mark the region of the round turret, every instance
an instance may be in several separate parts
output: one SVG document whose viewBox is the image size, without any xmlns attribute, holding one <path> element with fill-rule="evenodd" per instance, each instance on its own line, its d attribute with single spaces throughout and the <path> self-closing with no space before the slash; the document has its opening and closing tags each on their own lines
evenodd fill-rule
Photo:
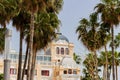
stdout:
<svg viewBox="0 0 120 80">
<path fill-rule="evenodd" d="M 62 40 L 66 40 L 64 41 L 69 42 L 69 40 L 67 39 L 68 38 L 63 35 L 61 34 L 63 33 L 57 33 L 57 37 L 56 37 L 55 41 Z"/>
</svg>

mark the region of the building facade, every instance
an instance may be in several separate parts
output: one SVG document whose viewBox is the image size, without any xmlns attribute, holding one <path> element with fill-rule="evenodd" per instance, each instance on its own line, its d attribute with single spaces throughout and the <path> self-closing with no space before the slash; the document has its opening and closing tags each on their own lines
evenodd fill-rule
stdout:
<svg viewBox="0 0 120 80">
<path fill-rule="evenodd" d="M 69 41 L 65 36 L 60 33 L 58 33 L 57 36 L 57 38 L 52 41 L 44 51 L 44 54 L 40 54 L 40 52 L 37 53 L 35 69 L 35 73 L 34 80 L 80 80 L 80 69 L 79 67 L 73 59 L 74 48 L 74 44 L 69 42 Z M 15 80 L 17 79 L 17 75 L 18 59 L 18 53 L 13 50 L 11 50 L 9 55 L 10 63 L 10 80 Z M 3 65 L 4 59 L 1 55 L 0 60 L 0 73 L 3 73 L 4 66 Z M 21 56 L 23 57 L 23 63 L 24 61 L 25 55 Z M 23 78 L 26 80 L 26 76 Z M 26 72 L 25 73 L 26 75 Z"/>
</svg>

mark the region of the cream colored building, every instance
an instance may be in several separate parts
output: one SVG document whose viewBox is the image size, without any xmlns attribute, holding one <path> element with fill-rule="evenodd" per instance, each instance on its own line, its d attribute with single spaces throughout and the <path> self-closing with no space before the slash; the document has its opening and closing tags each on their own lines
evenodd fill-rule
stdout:
<svg viewBox="0 0 120 80">
<path fill-rule="evenodd" d="M 38 51 L 36 62 L 35 75 L 34 80 L 80 80 L 80 69 L 79 67 L 73 59 L 73 55 L 74 51 L 73 52 L 74 44 L 69 42 L 69 41 L 65 36 L 60 33 L 58 33 L 57 36 L 57 38 L 51 42 L 47 48 L 45 49 L 44 54 L 40 54 Z M 18 60 L 18 53 L 13 50 L 11 50 L 9 57 L 11 61 L 10 64 L 11 65 L 10 68 L 10 80 L 16 80 L 17 73 L 17 69 L 18 65 L 17 66 Z M 0 60 L 0 73 L 3 73 L 3 58 L 1 55 Z M 23 54 L 23 62 L 24 60 L 25 54 L 24 56 Z M 25 78 L 26 80 L 26 77 Z"/>
</svg>

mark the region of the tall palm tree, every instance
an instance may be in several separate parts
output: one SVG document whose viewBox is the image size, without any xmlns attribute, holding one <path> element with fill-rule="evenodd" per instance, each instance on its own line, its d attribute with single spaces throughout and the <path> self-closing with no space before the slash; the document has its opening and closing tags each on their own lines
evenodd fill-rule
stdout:
<svg viewBox="0 0 120 80">
<path fill-rule="evenodd" d="M 19 57 L 18 61 L 19 59 L 18 64 L 18 77 L 20 80 L 21 77 L 21 72 L 22 74 L 21 70 L 22 71 L 21 67 L 22 69 L 22 47 L 23 41 L 22 41 L 24 37 L 24 32 L 27 28 L 28 27 L 29 27 L 30 20 L 30 16 L 27 11 L 24 10 L 24 11 L 21 10 L 19 14 L 15 16 L 14 16 L 12 20 L 13 20 L 13 25 L 16 29 L 16 30 L 20 32 L 20 40 L 19 45 L 20 43 L 19 52 Z M 18 22 L 18 20 L 19 20 L 19 21 Z"/>
<path fill-rule="evenodd" d="M 103 80 L 110 80 L 110 73 L 111 73 L 111 68 L 110 67 L 111 67 L 111 52 L 110 51 L 107 51 L 107 57 L 108 59 L 107 60 L 109 61 L 107 62 L 107 66 L 106 66 L 106 61 L 105 60 L 106 60 L 106 51 L 105 52 L 102 51 L 100 54 L 100 56 L 98 57 L 98 62 L 99 63 L 98 66 L 100 66 L 100 67 L 103 66 Z M 107 72 L 107 75 L 106 75 L 106 72 Z M 107 71 L 106 71 L 107 70 Z M 107 78 L 106 78 L 107 77 Z"/>
<path fill-rule="evenodd" d="M 80 39 L 85 46 L 86 46 L 88 50 L 92 51 L 94 54 L 93 53 L 94 57 L 94 60 L 95 58 L 94 63 L 96 66 L 95 65 L 96 71 L 96 75 L 98 73 L 97 70 L 98 70 L 97 67 L 97 56 L 96 51 L 102 47 L 106 45 L 109 37 L 107 36 L 110 35 L 106 33 L 102 28 L 103 25 L 99 25 L 101 24 L 99 22 L 98 24 L 97 13 L 94 13 L 90 15 L 90 20 L 88 20 L 84 18 L 80 21 L 80 24 L 77 29 L 76 32 L 78 32 L 78 39 Z"/>
<path fill-rule="evenodd" d="M 115 74 L 114 70 L 115 72 L 114 67 L 114 28 L 113 27 L 118 25 L 119 23 L 119 16 L 120 10 L 119 1 L 117 0 L 102 0 L 102 3 L 96 4 L 98 5 L 94 8 L 96 8 L 96 12 L 99 13 L 100 13 L 101 16 L 101 20 L 105 23 L 111 25 L 109 26 L 111 29 L 112 43 L 112 56 L 113 62 L 112 60 L 113 65 L 112 69 L 113 67 L 113 80 L 115 80 Z"/>
<path fill-rule="evenodd" d="M 53 40 L 54 37 L 55 39 L 56 35 L 55 30 L 58 28 L 59 22 L 57 15 L 53 13 L 38 13 L 38 15 L 36 17 L 35 28 L 36 26 L 34 35 L 33 40 L 33 53 L 32 66 L 32 70 L 30 71 L 34 71 L 35 65 L 36 55 L 37 51 L 43 49 L 46 45 L 47 47 L 47 44 Z M 31 73 L 31 76 L 34 76 L 34 74 L 32 75 Z"/>
<path fill-rule="evenodd" d="M 30 80 L 31 67 L 32 59 L 33 47 L 33 43 L 34 29 L 34 16 L 36 12 L 40 10 L 44 11 L 46 6 L 46 1 L 42 0 L 21 0 L 20 6 L 21 5 L 20 7 L 22 7 L 20 8 L 24 10 L 25 8 L 25 10 L 30 12 L 31 19 L 30 20 L 30 36 L 31 34 L 30 39 L 29 48 L 30 52 L 29 57 L 29 62 L 28 65 L 29 63 L 28 68 L 28 75 L 27 73 L 28 80 Z M 16 79 L 18 80 L 21 78 Z"/>
<path fill-rule="evenodd" d="M 31 34 L 30 38 L 30 42 L 29 45 L 30 43 L 30 48 L 29 61 L 31 63 L 27 63 L 29 64 L 28 69 L 28 80 L 30 80 L 30 75 L 31 71 L 30 73 L 31 69 L 32 58 L 33 48 L 33 43 L 34 29 L 34 19 L 35 13 L 37 13 L 39 11 L 46 11 L 46 9 L 50 10 L 53 9 L 54 10 L 51 5 L 54 4 L 55 4 L 55 0 L 48 1 L 42 0 L 31 0 L 33 1 L 29 0 L 22 0 L 21 3 L 21 5 L 22 9 L 26 9 L 26 10 L 30 11 L 31 19 L 31 20 L 30 24 L 31 22 L 30 27 L 30 36 Z M 55 6 L 57 7 L 53 6 L 54 8 L 59 7 L 58 8 L 60 7 L 57 5 Z M 63 0 L 57 0 L 58 2 Z"/>
<path fill-rule="evenodd" d="M 107 77 L 108 73 L 107 75 L 108 71 L 108 57 L 107 44 L 110 40 L 111 37 L 109 31 L 109 27 L 108 26 L 110 25 L 102 23 L 101 22 L 100 29 L 98 32 L 99 34 L 100 39 L 99 37 L 100 41 L 100 44 L 103 45 L 103 46 L 105 50 L 105 56 L 104 54 L 105 58 L 105 61 L 104 59 L 105 63 L 105 69 L 104 72 L 105 70 L 104 74 L 105 74 L 103 78 L 103 80 L 107 80 Z"/>
</svg>

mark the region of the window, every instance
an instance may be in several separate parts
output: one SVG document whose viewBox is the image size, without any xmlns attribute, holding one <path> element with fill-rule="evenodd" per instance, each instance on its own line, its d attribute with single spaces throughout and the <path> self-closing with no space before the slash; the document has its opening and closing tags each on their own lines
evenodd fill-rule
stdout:
<svg viewBox="0 0 120 80">
<path fill-rule="evenodd" d="M 10 74 L 17 74 L 17 69 L 13 68 L 10 68 Z"/>
<path fill-rule="evenodd" d="M 49 70 L 42 70 L 41 73 L 42 76 L 49 76 Z"/>
<path fill-rule="evenodd" d="M 56 50 L 56 54 L 59 54 L 59 47 L 57 47 Z"/>
<path fill-rule="evenodd" d="M 61 54 L 64 55 L 64 48 L 61 48 Z"/>
<path fill-rule="evenodd" d="M 69 55 L 69 51 L 67 47 L 65 50 L 65 51 L 67 55 Z"/>
<path fill-rule="evenodd" d="M 68 74 L 72 74 L 72 69 L 68 69 Z"/>
<path fill-rule="evenodd" d="M 44 57 L 43 59 L 43 56 L 37 56 L 37 60 L 39 61 L 43 61 Z"/>
<path fill-rule="evenodd" d="M 67 70 L 63 70 L 65 71 L 62 73 L 67 74 Z"/>
<path fill-rule="evenodd" d="M 77 71 L 75 70 L 73 70 L 73 74 L 77 74 Z"/>
</svg>

